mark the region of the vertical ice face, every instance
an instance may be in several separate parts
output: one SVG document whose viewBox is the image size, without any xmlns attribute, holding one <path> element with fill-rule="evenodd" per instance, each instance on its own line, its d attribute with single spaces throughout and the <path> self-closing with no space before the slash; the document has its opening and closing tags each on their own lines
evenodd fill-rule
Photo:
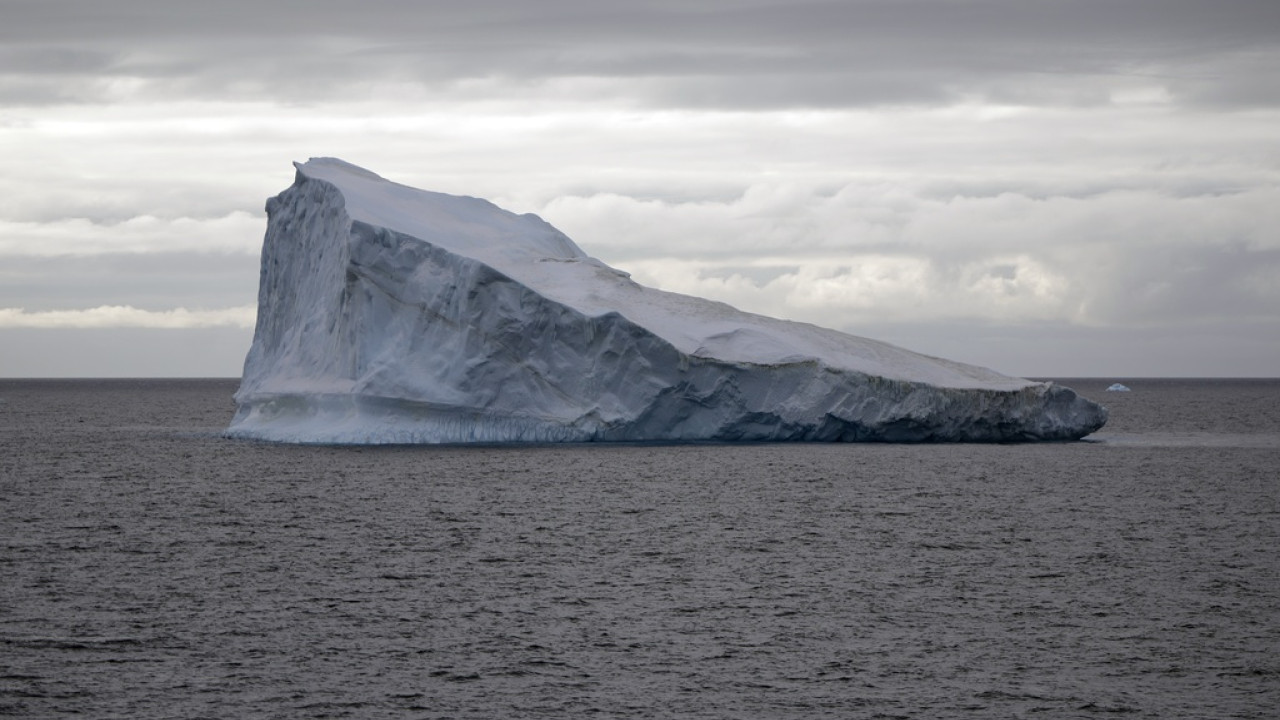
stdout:
<svg viewBox="0 0 1280 720">
<path fill-rule="evenodd" d="M 298 166 L 294 185 L 267 203 L 269 221 L 263 248 L 258 321 L 228 435 L 285 442 L 358 443 L 760 440 L 863 441 L 1000 441 L 1077 439 L 1103 426 L 1107 411 L 1066 388 L 1003 376 L 990 370 L 920 355 L 883 343 L 809 325 L 743 313 L 721 303 L 646 288 L 582 252 L 571 240 L 536 216 L 511 214 L 483 200 L 426 192 L 399 185 L 337 159 L 314 159 Z"/>
</svg>

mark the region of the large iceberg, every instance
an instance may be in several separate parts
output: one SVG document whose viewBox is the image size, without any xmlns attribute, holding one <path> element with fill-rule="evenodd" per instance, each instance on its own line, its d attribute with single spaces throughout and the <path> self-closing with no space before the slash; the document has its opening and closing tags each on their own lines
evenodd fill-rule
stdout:
<svg viewBox="0 0 1280 720">
<path fill-rule="evenodd" d="M 511 214 L 484 200 L 415 190 L 333 158 L 298 164 L 294 185 L 268 201 L 255 335 L 245 365 L 228 436 L 300 443 L 427 443 L 631 441 L 1010 441 L 1078 439 L 1100 428 L 1107 410 L 1062 386 L 1008 377 L 986 369 L 927 356 L 815 326 L 745 313 L 721 303 L 642 287 L 622 272 L 586 255 L 569 238 L 536 216 Z"/>
</svg>

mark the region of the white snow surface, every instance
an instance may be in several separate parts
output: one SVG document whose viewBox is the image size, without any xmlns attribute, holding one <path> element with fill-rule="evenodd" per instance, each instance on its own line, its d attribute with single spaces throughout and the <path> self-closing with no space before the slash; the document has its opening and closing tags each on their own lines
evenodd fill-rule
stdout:
<svg viewBox="0 0 1280 720">
<path fill-rule="evenodd" d="M 583 252 L 573 241 L 537 216 L 509 213 L 484 200 L 428 192 L 397 184 L 338 159 L 317 158 L 298 165 L 295 185 L 268 202 L 269 223 L 263 249 L 258 321 L 228 435 L 278 441 L 329 443 L 532 442 L 604 440 L 1018 440 L 1079 438 L 1105 423 L 1106 410 L 1060 386 L 1033 382 L 811 325 L 742 312 L 722 303 L 647 288 Z"/>
</svg>

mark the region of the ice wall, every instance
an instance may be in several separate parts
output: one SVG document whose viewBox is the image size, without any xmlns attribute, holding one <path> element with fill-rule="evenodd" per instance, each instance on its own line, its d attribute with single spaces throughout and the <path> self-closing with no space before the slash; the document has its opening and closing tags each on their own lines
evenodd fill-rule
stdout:
<svg viewBox="0 0 1280 720">
<path fill-rule="evenodd" d="M 269 219 L 262 255 L 258 320 L 228 436 L 310 443 L 437 443 L 603 441 L 1005 441 L 1077 439 L 1103 426 L 1106 410 L 1061 386 L 1029 382 L 810 325 L 744 313 L 720 303 L 645 288 L 582 252 L 571 240 L 535 216 L 510 214 L 485 201 L 414 190 L 335 159 L 315 159 L 298 166 L 294 185 L 267 203 Z"/>
</svg>

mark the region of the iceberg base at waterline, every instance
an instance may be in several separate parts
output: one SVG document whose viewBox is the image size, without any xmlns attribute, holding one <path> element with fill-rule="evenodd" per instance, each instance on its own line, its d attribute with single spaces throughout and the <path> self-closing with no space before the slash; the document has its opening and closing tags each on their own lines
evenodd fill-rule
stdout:
<svg viewBox="0 0 1280 720">
<path fill-rule="evenodd" d="M 987 369 L 914 353 L 891 345 L 806 324 L 745 313 L 718 302 L 646 288 L 582 251 L 571 240 L 536 216 L 511 214 L 483 200 L 422 191 L 397 184 L 337 159 L 314 159 L 298 166 L 294 185 L 268 202 L 268 226 L 262 254 L 258 320 L 236 401 L 237 411 L 226 436 L 296 443 L 529 443 L 605 441 L 992 441 L 1069 440 L 1081 438 L 1105 424 L 1106 410 L 1063 386 L 1008 377 Z"/>
</svg>

